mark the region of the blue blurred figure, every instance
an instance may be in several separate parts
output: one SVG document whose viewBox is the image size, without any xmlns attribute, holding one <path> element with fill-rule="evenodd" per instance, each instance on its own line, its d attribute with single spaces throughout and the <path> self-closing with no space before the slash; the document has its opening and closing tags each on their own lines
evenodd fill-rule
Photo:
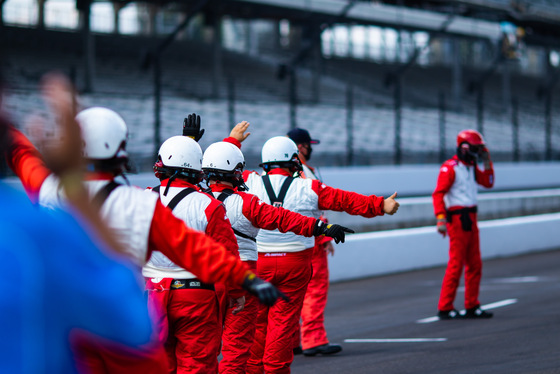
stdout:
<svg viewBox="0 0 560 374">
<path fill-rule="evenodd" d="M 72 216 L 65 212 L 42 209 L 32 205 L 26 195 L 14 190 L 0 182 L 0 274 L 2 274 L 0 300 L 0 328 L 2 335 L 0 342 L 0 373 L 75 373 L 70 350 L 70 337 L 74 332 L 85 331 L 123 344 L 135 346 L 148 343 L 150 339 L 151 325 L 141 287 L 131 268 L 122 261 L 108 256 L 98 248 Z"/>
<path fill-rule="evenodd" d="M 73 191 L 73 203 L 69 208 L 72 212 L 46 209 L 33 205 L 25 194 L 10 187 L 0 181 L 0 270 L 2 276 L 0 298 L 0 373 L 27 374 L 77 373 L 71 348 L 72 343 L 95 336 L 134 348 L 150 343 L 152 327 L 143 293 L 143 286 L 135 274 L 139 274 L 139 269 L 133 269 L 124 257 L 119 256 L 109 237 L 101 235 L 103 227 L 87 199 L 81 198 L 80 179 L 67 185 L 66 193 Z M 79 137 L 73 136 L 66 125 L 67 142 L 59 148 L 59 171 L 71 176 L 77 165 L 72 153 L 79 149 L 74 143 Z M 0 111 L 0 163 L 2 167 L 4 153 L 9 145 L 9 124 Z M 58 98 L 67 91 L 51 84 L 49 88 L 59 88 L 53 92 L 60 110 L 69 108 Z M 97 239 L 94 243 L 90 236 L 94 233 Z M 104 246 L 101 242 L 110 243 L 112 247 Z"/>
</svg>

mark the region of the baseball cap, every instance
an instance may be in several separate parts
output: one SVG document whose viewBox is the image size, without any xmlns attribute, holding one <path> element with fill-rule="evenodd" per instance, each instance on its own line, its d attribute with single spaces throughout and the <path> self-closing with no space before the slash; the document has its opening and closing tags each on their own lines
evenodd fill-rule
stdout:
<svg viewBox="0 0 560 374">
<path fill-rule="evenodd" d="M 307 130 L 299 128 L 294 128 L 287 133 L 287 136 L 297 144 L 309 143 L 312 144 L 319 144 L 320 142 L 319 140 L 315 139 L 311 139 L 309 132 Z"/>
</svg>

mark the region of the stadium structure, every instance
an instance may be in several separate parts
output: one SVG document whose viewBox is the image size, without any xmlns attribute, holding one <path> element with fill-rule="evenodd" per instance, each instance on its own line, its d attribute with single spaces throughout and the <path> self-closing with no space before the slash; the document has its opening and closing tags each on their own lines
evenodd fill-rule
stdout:
<svg viewBox="0 0 560 374">
<path fill-rule="evenodd" d="M 343 1 L 337 0 L 235 0 L 65 1 L 71 11 L 56 12 L 62 0 L 15 1 L 1 0 L 1 62 L 8 84 L 3 104 L 20 124 L 31 113 L 44 113 L 44 106 L 36 87 L 42 75 L 53 69 L 67 72 L 79 90 L 81 106 L 105 105 L 121 113 L 130 127 L 130 149 L 141 171 L 149 169 L 161 140 L 179 133 L 185 115 L 195 112 L 201 115 L 206 134 L 201 141 L 203 147 L 226 136 L 233 125 L 242 120 L 250 121 L 252 134 L 243 147 L 250 167 L 257 165 L 261 144 L 271 136 L 284 134 L 292 127 L 305 127 L 322 142 L 315 150 L 315 165 L 363 165 L 437 163 L 454 152 L 456 134 L 463 128 L 478 128 L 492 146 L 492 157 L 498 161 L 557 160 L 560 156 L 558 123 L 555 116 L 559 102 L 560 51 L 560 4 L 550 0 L 458 0 L 454 1 L 432 0 Z M 101 21 L 95 10 L 108 9 Z"/>
</svg>

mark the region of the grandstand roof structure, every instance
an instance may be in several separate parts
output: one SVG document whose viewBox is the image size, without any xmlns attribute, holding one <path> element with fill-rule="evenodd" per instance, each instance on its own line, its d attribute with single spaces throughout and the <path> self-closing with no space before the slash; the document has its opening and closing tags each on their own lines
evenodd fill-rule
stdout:
<svg viewBox="0 0 560 374">
<path fill-rule="evenodd" d="M 560 46 L 560 4 L 553 0 L 374 0 L 309 0 L 305 1 L 295 0 L 231 0 L 227 1 L 215 0 L 143 0 L 142 2 L 165 6 L 172 4 L 179 11 L 188 12 L 199 4 L 204 2 L 204 11 L 208 13 L 225 14 L 239 18 L 260 18 L 287 19 L 297 22 L 333 22 L 369 25 L 430 32 L 435 33 L 439 32 L 466 37 L 498 39 L 501 33 L 498 23 L 504 21 L 510 22 L 527 30 L 526 44 Z M 441 26 L 449 16 L 453 17 L 449 26 L 444 30 L 440 30 Z M 110 0 L 114 3 L 129 4 L 135 0 Z M 87 4 L 89 0 L 76 0 L 79 7 Z M 349 3 L 351 7 L 345 14 L 340 14 Z"/>
</svg>

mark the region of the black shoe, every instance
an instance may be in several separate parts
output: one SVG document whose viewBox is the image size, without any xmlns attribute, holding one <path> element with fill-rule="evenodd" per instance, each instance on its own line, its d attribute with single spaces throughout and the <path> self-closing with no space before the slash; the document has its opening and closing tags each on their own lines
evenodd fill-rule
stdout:
<svg viewBox="0 0 560 374">
<path fill-rule="evenodd" d="M 327 344 L 304 350 L 303 351 L 303 355 L 308 356 L 314 356 L 318 354 L 327 355 L 334 354 L 339 352 L 342 351 L 342 347 L 340 345 L 327 343 Z"/>
<path fill-rule="evenodd" d="M 456 310 L 454 308 L 453 310 L 443 311 L 438 311 L 437 317 L 438 316 L 440 320 L 443 320 L 460 319 L 464 317 Z"/>
<path fill-rule="evenodd" d="M 471 308 L 467 309 L 464 318 L 473 319 L 486 319 L 491 318 L 493 317 L 493 313 L 485 311 L 480 308 L 480 306 L 478 306 Z"/>
<path fill-rule="evenodd" d="M 303 353 L 302 347 L 301 346 L 297 346 L 299 347 L 293 348 L 293 354 L 295 355 L 299 355 Z"/>
</svg>

